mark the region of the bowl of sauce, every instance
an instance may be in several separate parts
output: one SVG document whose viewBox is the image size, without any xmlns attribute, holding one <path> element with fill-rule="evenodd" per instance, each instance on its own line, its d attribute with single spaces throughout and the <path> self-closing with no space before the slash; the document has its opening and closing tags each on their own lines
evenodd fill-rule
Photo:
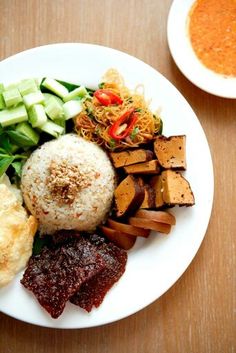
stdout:
<svg viewBox="0 0 236 353">
<path fill-rule="evenodd" d="M 168 18 L 167 33 L 170 51 L 175 62 L 184 75 L 195 85 L 209 93 L 226 98 L 236 98 L 236 0 L 188 0 L 182 1 L 178 0 L 174 0 L 171 7 Z"/>
</svg>

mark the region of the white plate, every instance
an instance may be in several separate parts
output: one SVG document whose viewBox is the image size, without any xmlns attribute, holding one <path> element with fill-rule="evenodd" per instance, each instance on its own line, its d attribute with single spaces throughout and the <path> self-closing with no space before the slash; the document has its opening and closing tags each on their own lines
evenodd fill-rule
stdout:
<svg viewBox="0 0 236 353">
<path fill-rule="evenodd" d="M 168 18 L 167 31 L 168 42 L 171 54 L 175 62 L 183 74 L 194 84 L 206 92 L 219 96 L 227 98 L 236 98 L 236 78 L 231 78 L 215 73 L 204 66 L 197 57 L 194 52 L 191 45 L 188 34 L 187 27 L 188 14 L 195 0 L 174 0 L 171 7 Z"/>
<path fill-rule="evenodd" d="M 194 257 L 204 237 L 210 217 L 213 199 L 213 171 L 211 157 L 207 141 L 202 128 L 196 116 L 187 102 L 172 84 L 159 73 L 149 66 L 137 59 L 126 54 L 109 48 L 87 44 L 66 44 L 50 45 L 31 49 L 8 58 L 0 63 L 0 79 L 5 83 L 15 82 L 23 78 L 48 76 L 94 87 L 99 83 L 104 72 L 111 67 L 117 68 L 123 75 L 128 86 L 132 88 L 141 82 L 145 85 L 146 98 L 152 98 L 152 109 L 162 108 L 165 135 L 178 134 L 187 134 L 187 163 L 188 167 L 185 175 L 191 184 L 197 204 L 191 208 L 177 208 L 173 210 L 177 218 L 177 224 L 168 236 L 154 234 L 146 240 L 140 239 L 129 254 L 126 272 L 118 283 L 110 290 L 101 306 L 89 314 L 69 303 L 61 317 L 56 320 L 52 319 L 39 305 L 33 295 L 20 285 L 21 272 L 10 285 L 0 290 L 0 310 L 8 315 L 27 322 L 47 327 L 68 328 L 80 328 L 96 326 L 112 322 L 128 316 L 138 311 L 154 301 L 169 289 L 185 271 Z"/>
</svg>

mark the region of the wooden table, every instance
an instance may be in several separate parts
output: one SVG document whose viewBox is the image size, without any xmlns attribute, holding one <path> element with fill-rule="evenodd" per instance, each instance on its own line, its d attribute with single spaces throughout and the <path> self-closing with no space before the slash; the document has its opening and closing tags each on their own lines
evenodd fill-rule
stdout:
<svg viewBox="0 0 236 353">
<path fill-rule="evenodd" d="M 235 303 L 235 247 L 236 219 L 235 213 L 236 191 L 236 101 L 218 98 L 204 92 L 192 85 L 179 71 L 172 60 L 167 45 L 166 31 L 167 17 L 172 0 L 97 0 L 0 0 L 0 60 L 20 51 L 36 46 L 58 42 L 83 42 L 100 44 L 122 50 L 146 62 L 162 73 L 182 92 L 197 114 L 206 133 L 211 149 L 215 174 L 215 197 L 212 215 L 205 239 L 197 255 L 188 269 L 173 287 L 153 304 L 134 315 L 121 321 L 98 328 L 79 330 L 54 330 L 29 325 L 0 314 L 0 353 L 92 353 L 131 353 L 149 353 L 153 352 L 170 353 L 234 353 L 236 348 L 236 328 L 233 307 Z M 201 173 L 201 161 L 199 157 L 199 173 Z"/>
</svg>

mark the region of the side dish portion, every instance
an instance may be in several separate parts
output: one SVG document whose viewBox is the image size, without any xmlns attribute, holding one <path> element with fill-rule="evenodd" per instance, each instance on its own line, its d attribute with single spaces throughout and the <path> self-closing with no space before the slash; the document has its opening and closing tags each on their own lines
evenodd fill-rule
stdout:
<svg viewBox="0 0 236 353">
<path fill-rule="evenodd" d="M 19 271 L 25 267 L 32 253 L 32 249 L 34 236 L 37 230 L 37 222 L 34 216 L 28 216 L 26 211 L 12 189 L 4 184 L 0 184 L 0 192 L 1 196 L 0 209 L 0 225 L 1 223 L 0 232 L 0 287 L 9 283 Z"/>
<path fill-rule="evenodd" d="M 111 207 L 112 203 L 113 195 L 116 183 L 114 170 L 110 161 L 106 154 L 100 147 L 73 134 L 67 134 L 57 139 L 46 143 L 38 149 L 34 151 L 25 164 L 22 171 L 21 187 L 26 206 L 29 210 L 39 221 L 39 229 L 41 234 L 52 234 L 58 230 L 65 229 L 73 229 L 81 231 L 93 231 L 99 224 L 103 222 Z"/>
</svg>

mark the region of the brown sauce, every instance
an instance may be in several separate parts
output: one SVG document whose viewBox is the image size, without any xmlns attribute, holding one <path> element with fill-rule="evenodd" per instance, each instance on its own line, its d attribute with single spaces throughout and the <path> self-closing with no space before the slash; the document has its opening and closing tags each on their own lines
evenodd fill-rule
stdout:
<svg viewBox="0 0 236 353">
<path fill-rule="evenodd" d="M 229 76 L 236 76 L 236 0 L 197 0 L 194 4 L 190 12 L 189 19 L 189 35 L 192 46 L 197 56 L 204 65 L 217 73 Z"/>
</svg>

